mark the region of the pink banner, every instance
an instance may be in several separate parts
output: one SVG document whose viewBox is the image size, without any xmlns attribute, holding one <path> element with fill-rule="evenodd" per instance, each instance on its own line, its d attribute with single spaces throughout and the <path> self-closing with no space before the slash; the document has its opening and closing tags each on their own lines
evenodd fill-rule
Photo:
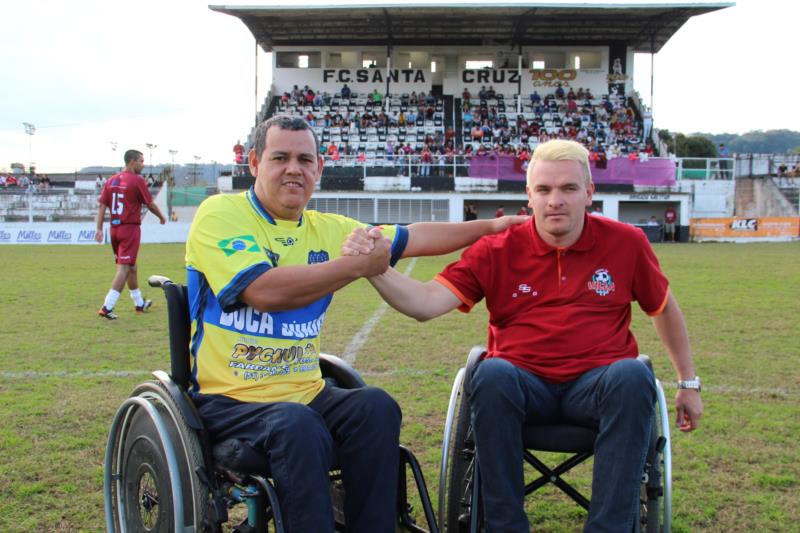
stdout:
<svg viewBox="0 0 800 533">
<path fill-rule="evenodd" d="M 676 169 L 675 164 L 671 159 L 651 158 L 647 161 L 636 160 L 632 161 L 623 157 L 608 160 L 606 168 L 597 168 L 591 162 L 592 177 L 594 182 L 598 184 L 620 184 L 661 186 L 674 185 Z M 515 181 L 524 181 L 526 176 L 521 163 L 515 156 L 489 154 L 484 156 L 473 156 L 470 161 L 469 172 L 469 177 L 488 178 Z"/>
</svg>

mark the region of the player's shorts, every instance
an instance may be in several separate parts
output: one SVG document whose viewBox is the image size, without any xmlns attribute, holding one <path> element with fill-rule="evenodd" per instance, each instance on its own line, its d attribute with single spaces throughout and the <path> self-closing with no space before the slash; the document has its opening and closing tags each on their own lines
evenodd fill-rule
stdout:
<svg viewBox="0 0 800 533">
<path fill-rule="evenodd" d="M 122 264 L 135 265 L 140 244 L 141 229 L 139 225 L 133 224 L 123 224 L 125 225 L 112 226 L 110 232 L 111 242 L 116 264 Z"/>
<path fill-rule="evenodd" d="M 666 233 L 674 233 L 675 231 L 675 223 L 665 223 L 664 228 Z"/>
</svg>

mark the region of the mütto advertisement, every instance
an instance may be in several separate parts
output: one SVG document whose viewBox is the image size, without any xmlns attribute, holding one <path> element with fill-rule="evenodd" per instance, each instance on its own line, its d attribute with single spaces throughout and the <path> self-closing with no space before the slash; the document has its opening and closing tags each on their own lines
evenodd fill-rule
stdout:
<svg viewBox="0 0 800 533">
<path fill-rule="evenodd" d="M 83 245 L 97 244 L 95 237 L 95 227 L 93 223 L 8 223 L 0 225 L 0 244 L 60 244 Z M 185 242 L 188 235 L 190 223 L 169 223 L 165 225 L 148 224 L 142 225 L 142 243 L 168 243 Z M 103 243 L 109 243 L 108 224 L 104 228 Z"/>
</svg>

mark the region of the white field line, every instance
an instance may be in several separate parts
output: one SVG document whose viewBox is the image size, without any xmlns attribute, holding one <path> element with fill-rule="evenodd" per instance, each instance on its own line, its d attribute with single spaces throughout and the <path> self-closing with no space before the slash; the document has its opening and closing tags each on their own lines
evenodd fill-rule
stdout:
<svg viewBox="0 0 800 533">
<path fill-rule="evenodd" d="M 342 358 L 351 365 L 353 365 L 357 357 L 359 351 L 368 339 L 371 332 L 382 316 L 389 308 L 387 302 L 381 301 L 380 305 L 369 319 L 365 322 L 360 330 L 351 340 L 344 352 Z M 403 274 L 409 275 L 417 262 L 416 256 L 410 261 Z"/>
</svg>

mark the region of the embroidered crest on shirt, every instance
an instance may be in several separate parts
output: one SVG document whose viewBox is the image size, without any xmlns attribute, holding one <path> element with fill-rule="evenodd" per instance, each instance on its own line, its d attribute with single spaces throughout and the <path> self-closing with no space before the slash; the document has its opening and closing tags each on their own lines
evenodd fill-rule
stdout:
<svg viewBox="0 0 800 533">
<path fill-rule="evenodd" d="M 327 262 L 329 260 L 329 256 L 328 252 L 324 250 L 316 251 L 310 250 L 308 254 L 308 264 L 314 264 Z"/>
<path fill-rule="evenodd" d="M 300 239 L 289 237 L 278 237 L 274 239 L 274 240 L 280 243 L 284 246 L 292 246 L 300 241 L 298 240 Z"/>
<path fill-rule="evenodd" d="M 607 269 L 602 268 L 595 271 L 591 279 L 588 283 L 588 288 L 600 296 L 606 296 L 614 292 L 615 288 L 615 284 L 611 275 Z"/>
<path fill-rule="evenodd" d="M 519 284 L 516 291 L 512 293 L 512 298 L 516 298 L 522 296 L 530 295 L 531 296 L 538 296 L 538 291 L 533 290 L 531 286 L 525 283 L 521 283 L 523 284 Z"/>
</svg>

